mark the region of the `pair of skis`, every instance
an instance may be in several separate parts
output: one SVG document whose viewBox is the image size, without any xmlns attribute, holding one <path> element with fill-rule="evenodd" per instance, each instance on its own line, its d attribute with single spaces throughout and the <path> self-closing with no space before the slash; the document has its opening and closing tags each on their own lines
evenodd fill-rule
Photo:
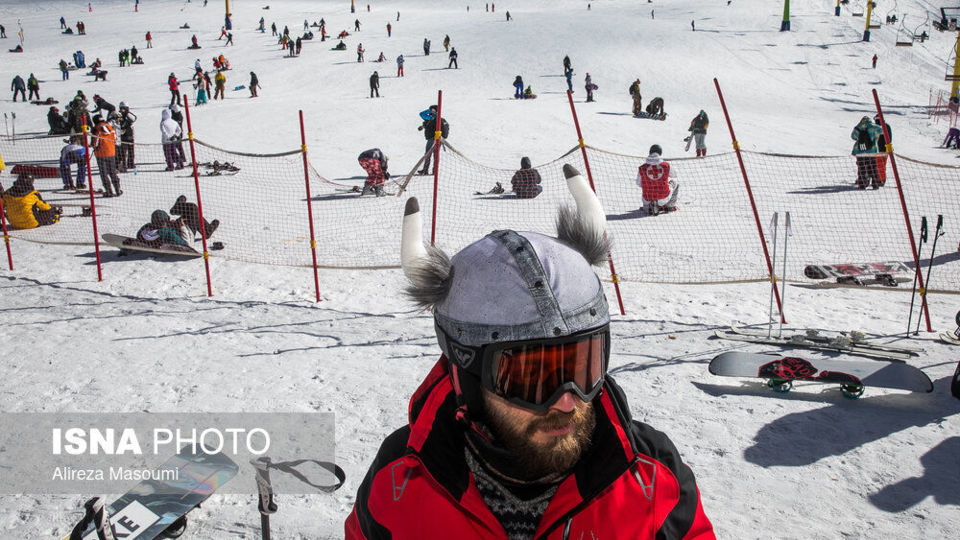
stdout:
<svg viewBox="0 0 960 540">
<path fill-rule="evenodd" d="M 904 345 L 884 344 L 867 339 L 864 333 L 855 331 L 843 334 L 831 335 L 823 334 L 817 330 L 808 330 L 780 336 L 773 335 L 765 330 L 732 327 L 728 330 L 718 330 L 714 332 L 717 337 L 735 341 L 797 347 L 820 350 L 825 350 L 904 362 L 924 351 L 920 348 Z"/>
</svg>

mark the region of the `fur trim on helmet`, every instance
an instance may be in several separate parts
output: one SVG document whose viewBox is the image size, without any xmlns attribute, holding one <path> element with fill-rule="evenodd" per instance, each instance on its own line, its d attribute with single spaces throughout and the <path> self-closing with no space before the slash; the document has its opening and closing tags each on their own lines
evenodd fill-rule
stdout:
<svg viewBox="0 0 960 540">
<path fill-rule="evenodd" d="M 450 258 L 445 252 L 433 246 L 428 246 L 426 256 L 405 268 L 405 273 L 411 284 L 405 288 L 406 295 L 420 308 L 431 308 L 446 298 L 449 292 L 453 272 Z"/>
<path fill-rule="evenodd" d="M 583 220 L 577 210 L 571 207 L 562 207 L 558 213 L 556 224 L 558 239 L 564 242 L 577 251 L 593 266 L 597 266 L 607 261 L 610 248 L 610 241 L 604 236 L 603 231 L 598 231 Z"/>
</svg>

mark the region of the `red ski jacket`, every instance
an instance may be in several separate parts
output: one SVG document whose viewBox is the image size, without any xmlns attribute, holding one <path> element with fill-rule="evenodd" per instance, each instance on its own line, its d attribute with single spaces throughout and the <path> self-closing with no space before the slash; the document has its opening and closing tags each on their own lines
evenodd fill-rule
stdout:
<svg viewBox="0 0 960 540">
<path fill-rule="evenodd" d="M 659 201 L 669 196 L 669 188 L 668 181 L 670 174 L 670 163 L 664 161 L 657 164 L 653 164 L 649 162 L 645 163 L 639 167 L 637 182 L 642 189 L 642 196 L 645 201 Z"/>
<path fill-rule="evenodd" d="M 642 423 L 632 420 L 622 391 L 608 375 L 603 391 L 593 400 L 597 421 L 591 448 L 559 486 L 542 517 L 534 538 L 553 540 L 582 539 L 715 539 L 712 526 L 703 510 L 694 477 L 667 436 Z M 409 424 L 387 437 L 358 491 L 354 508 L 344 524 L 346 539 L 414 539 L 439 538 L 507 539 L 504 528 L 485 504 L 466 463 L 464 426 L 455 420 L 456 402 L 446 358 L 442 356 L 410 401 Z"/>
</svg>

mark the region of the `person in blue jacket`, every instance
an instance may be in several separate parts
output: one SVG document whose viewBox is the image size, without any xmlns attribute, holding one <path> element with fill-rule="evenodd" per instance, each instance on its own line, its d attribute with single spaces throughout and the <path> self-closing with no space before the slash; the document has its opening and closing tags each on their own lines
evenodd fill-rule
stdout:
<svg viewBox="0 0 960 540">
<path fill-rule="evenodd" d="M 523 95 L 524 88 L 524 84 L 521 76 L 517 75 L 513 84 L 515 91 L 515 96 L 514 94 L 515 99 L 522 99 Z"/>
<path fill-rule="evenodd" d="M 878 151 L 877 143 L 881 133 L 881 128 L 868 116 L 863 116 L 861 120 L 852 131 L 851 137 L 855 142 L 852 153 L 857 158 L 857 177 L 856 184 L 859 189 L 865 189 L 870 186 L 877 190 L 881 185 L 877 172 L 875 155 Z"/>
<path fill-rule="evenodd" d="M 77 137 L 72 137 L 69 142 L 61 151 L 59 166 L 61 177 L 64 185 L 64 189 L 85 189 L 86 173 L 86 150 L 79 142 Z M 78 170 L 76 182 L 75 184 L 71 177 L 71 168 L 72 164 L 78 164 Z"/>
</svg>

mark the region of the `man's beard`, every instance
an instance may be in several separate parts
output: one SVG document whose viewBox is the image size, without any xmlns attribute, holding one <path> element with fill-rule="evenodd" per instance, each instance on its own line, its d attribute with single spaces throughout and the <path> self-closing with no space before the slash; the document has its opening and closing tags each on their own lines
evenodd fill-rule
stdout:
<svg viewBox="0 0 960 540">
<path fill-rule="evenodd" d="M 487 407 L 487 419 L 490 427 L 499 442 L 515 461 L 514 470 L 523 471 L 525 477 L 532 478 L 567 473 L 589 448 L 596 421 L 591 402 L 570 412 L 551 411 L 547 416 L 534 418 L 530 424 L 526 426 L 508 413 L 504 414 Z M 572 427 L 571 431 L 563 435 L 551 438 L 547 444 L 534 444 L 531 438 L 540 430 L 560 429 L 568 426 Z"/>
</svg>

